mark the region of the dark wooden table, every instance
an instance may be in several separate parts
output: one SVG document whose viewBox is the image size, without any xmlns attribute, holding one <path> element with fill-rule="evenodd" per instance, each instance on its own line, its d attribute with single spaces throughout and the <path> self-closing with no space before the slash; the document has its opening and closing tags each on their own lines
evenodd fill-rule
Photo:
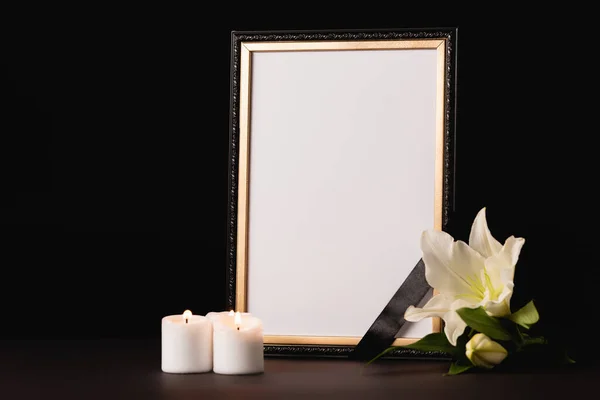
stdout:
<svg viewBox="0 0 600 400">
<path fill-rule="evenodd" d="M 523 372 L 466 374 L 452 377 L 443 375 L 448 366 L 444 361 L 396 360 L 381 361 L 364 368 L 362 363 L 339 359 L 294 359 L 266 358 L 265 374 L 250 376 L 225 376 L 212 373 L 184 375 L 165 374 L 160 371 L 160 344 L 156 341 L 59 341 L 0 341 L 0 400 L 25 399 L 112 399 L 368 399 L 486 399 L 590 399 L 598 397 L 600 380 L 600 367 L 591 365 L 578 365 L 567 368 Z"/>
</svg>

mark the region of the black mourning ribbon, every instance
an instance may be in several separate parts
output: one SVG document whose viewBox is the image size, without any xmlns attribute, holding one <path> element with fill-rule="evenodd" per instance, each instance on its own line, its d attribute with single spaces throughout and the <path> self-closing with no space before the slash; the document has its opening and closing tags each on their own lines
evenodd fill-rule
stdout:
<svg viewBox="0 0 600 400">
<path fill-rule="evenodd" d="M 406 321 L 403 314 L 410 305 L 416 305 L 422 301 L 431 288 L 425 278 L 425 265 L 421 258 L 411 272 L 360 341 L 349 355 L 349 358 L 362 361 L 366 361 L 370 360 L 392 345 L 397 334 Z"/>
</svg>

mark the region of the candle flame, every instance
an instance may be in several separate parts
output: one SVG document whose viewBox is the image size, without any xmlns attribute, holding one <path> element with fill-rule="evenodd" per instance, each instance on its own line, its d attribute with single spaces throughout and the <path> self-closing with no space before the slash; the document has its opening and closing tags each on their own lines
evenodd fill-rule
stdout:
<svg viewBox="0 0 600 400">
<path fill-rule="evenodd" d="M 234 316 L 235 315 L 234 310 L 230 310 L 228 315 L 230 316 Z"/>
<path fill-rule="evenodd" d="M 240 312 L 236 312 L 235 315 L 234 322 L 238 330 L 242 322 L 241 317 L 241 316 Z"/>
<path fill-rule="evenodd" d="M 189 310 L 185 310 L 183 314 L 183 319 L 184 319 L 187 324 L 188 322 L 188 321 L 192 316 L 193 315 L 191 311 Z"/>
</svg>

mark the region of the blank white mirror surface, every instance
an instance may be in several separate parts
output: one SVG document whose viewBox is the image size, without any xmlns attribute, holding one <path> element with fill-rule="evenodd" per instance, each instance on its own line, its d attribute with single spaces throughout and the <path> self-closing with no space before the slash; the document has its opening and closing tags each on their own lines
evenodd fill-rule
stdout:
<svg viewBox="0 0 600 400">
<path fill-rule="evenodd" d="M 419 242 L 422 231 L 434 228 L 434 198 L 436 143 L 436 89 L 437 53 L 435 49 L 401 49 L 397 50 L 301 51 L 252 52 L 251 83 L 249 201 L 247 296 L 248 311 L 262 319 L 265 335 L 327 336 L 360 337 L 365 333 L 421 257 Z M 431 319 L 405 326 L 403 337 L 421 337 L 432 331 Z"/>
</svg>

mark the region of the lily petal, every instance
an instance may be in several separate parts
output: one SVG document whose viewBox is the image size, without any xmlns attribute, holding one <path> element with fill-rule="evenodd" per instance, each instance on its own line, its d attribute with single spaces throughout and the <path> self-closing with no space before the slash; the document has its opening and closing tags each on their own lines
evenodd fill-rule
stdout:
<svg viewBox="0 0 600 400">
<path fill-rule="evenodd" d="M 510 306 L 510 302 L 513 292 L 514 287 L 514 283 L 512 281 L 506 283 L 501 292 L 496 299 L 490 299 L 488 291 L 486 294 L 486 298 L 482 301 L 482 305 L 490 316 L 502 317 L 511 314 Z"/>
<path fill-rule="evenodd" d="M 441 317 L 450 310 L 452 299 L 440 294 L 434 296 L 421 308 L 417 308 L 411 305 L 405 312 L 404 317 L 406 321 L 415 322 L 430 317 Z"/>
<path fill-rule="evenodd" d="M 448 340 L 448 342 L 456 347 L 458 338 L 463 334 L 465 329 L 467 326 L 466 324 L 455 311 L 450 311 L 444 318 L 445 325 L 444 332 Z"/>
<path fill-rule="evenodd" d="M 467 325 L 458 314 L 455 310 L 466 307 L 471 308 L 479 307 L 480 304 L 469 302 L 463 299 L 455 299 L 450 306 L 451 310 L 443 316 L 444 324 L 444 332 L 449 342 L 454 346 L 456 346 L 458 338 L 463 334 L 467 326 Z"/>
<path fill-rule="evenodd" d="M 423 232 L 421 239 L 421 248 L 425 265 L 425 273 L 427 282 L 441 293 L 451 296 L 458 295 L 464 296 L 473 295 L 482 299 L 484 289 L 480 283 L 480 271 L 485 268 L 485 259 L 465 243 L 461 241 L 455 241 L 447 232 L 430 230 Z"/>
<path fill-rule="evenodd" d="M 489 277 L 494 288 L 499 288 L 509 283 L 513 283 L 515 267 L 517 262 L 522 248 L 525 242 L 525 239 L 511 236 L 506 241 L 499 252 L 493 256 L 485 260 L 485 269 Z"/>
<path fill-rule="evenodd" d="M 478 213 L 472 225 L 469 240 L 470 247 L 471 247 L 485 258 L 491 257 L 501 251 L 502 245 L 492 236 L 487 224 L 486 215 L 486 208 L 484 207 Z"/>
</svg>

